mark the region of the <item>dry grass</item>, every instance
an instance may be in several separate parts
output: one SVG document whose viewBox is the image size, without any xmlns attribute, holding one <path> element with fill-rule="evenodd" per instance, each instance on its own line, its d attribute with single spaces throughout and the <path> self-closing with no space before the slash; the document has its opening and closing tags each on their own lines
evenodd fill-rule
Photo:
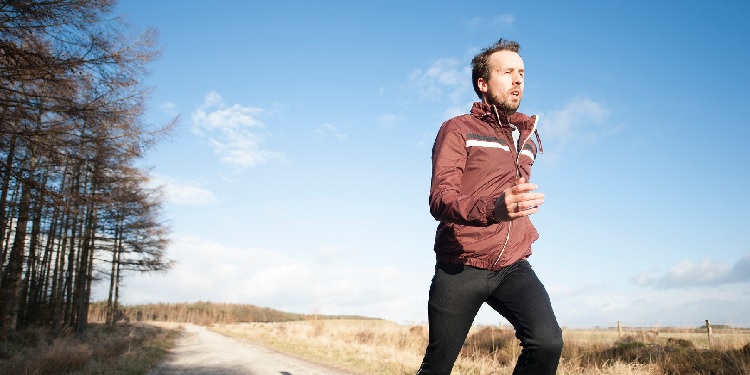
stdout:
<svg viewBox="0 0 750 375">
<path fill-rule="evenodd" d="M 346 320 L 326 321 L 310 321 L 275 323 L 243 323 L 213 326 L 212 330 L 231 336 L 246 340 L 263 343 L 276 348 L 311 360 L 330 364 L 364 374 L 413 374 L 422 358 L 417 354 L 419 347 L 426 343 L 426 333 L 422 330 L 410 330 L 390 322 L 374 320 Z"/>
<path fill-rule="evenodd" d="M 708 338 L 698 330 L 636 329 L 625 330 L 620 338 L 617 330 L 564 330 L 565 345 L 558 375 L 613 375 L 750 374 L 750 330 L 728 330 L 714 333 L 712 337 L 712 350 L 707 350 Z M 399 375 L 414 374 L 419 366 L 427 341 L 427 329 L 422 326 L 401 326 L 391 322 L 359 320 L 347 321 L 333 321 L 320 320 L 277 323 L 242 323 L 213 326 L 212 330 L 242 339 L 257 342 L 316 361 L 343 368 L 360 374 Z M 497 375 L 510 374 L 520 349 L 511 329 L 480 327 L 471 331 L 452 373 L 456 375 Z"/>
<path fill-rule="evenodd" d="M 688 329 L 663 329 L 628 329 L 619 334 L 613 329 L 581 330 L 564 330 L 565 345 L 558 375 L 681 375 L 685 374 L 750 375 L 750 330 L 715 329 L 708 349 L 708 338 L 703 331 Z M 385 375 L 410 375 L 415 373 L 421 361 L 427 341 L 427 329 L 423 326 L 403 326 L 383 320 L 316 320 L 278 323 L 239 323 L 213 326 L 214 331 L 246 340 L 264 343 L 283 351 L 362 374 Z M 60 374 L 92 375 L 97 374 L 143 375 L 156 364 L 173 344 L 177 334 L 177 324 L 164 323 L 162 327 L 134 325 L 112 327 L 94 326 L 79 336 L 67 331 L 57 332 L 41 329 L 31 329 L 15 334 L 0 344 L 0 374 L 25 374 L 29 375 Z M 471 331 L 452 373 L 456 375 L 510 375 L 520 348 L 511 330 L 492 327 L 478 327 Z"/>
<path fill-rule="evenodd" d="M 667 345 L 670 341 L 679 340 L 687 340 L 692 342 L 696 349 L 709 349 L 708 336 L 704 329 L 684 328 L 625 328 L 620 335 L 614 327 L 609 329 L 570 329 L 564 330 L 566 338 L 566 344 L 574 344 L 579 346 L 610 345 L 620 339 L 627 337 L 631 337 L 650 345 Z M 711 349 L 739 349 L 750 341 L 750 329 L 734 328 L 725 328 L 723 329 L 714 329 L 711 338 Z"/>
<path fill-rule="evenodd" d="M 111 328 L 94 325 L 78 336 L 67 330 L 53 332 L 48 329 L 35 328 L 13 333 L 8 339 L 0 344 L 0 374 L 44 375 L 49 374 L 66 374 L 87 375 L 102 374 L 142 375 L 162 358 L 168 349 L 173 346 L 178 331 L 149 326 L 118 326 Z"/>
</svg>

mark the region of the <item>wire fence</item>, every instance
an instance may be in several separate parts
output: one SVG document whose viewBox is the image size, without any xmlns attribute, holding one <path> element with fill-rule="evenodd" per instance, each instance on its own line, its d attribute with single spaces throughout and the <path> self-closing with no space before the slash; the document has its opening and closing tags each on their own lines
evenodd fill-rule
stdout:
<svg viewBox="0 0 750 375">
<path fill-rule="evenodd" d="M 570 323 L 564 322 L 560 322 L 561 326 L 568 329 L 615 329 L 619 327 L 633 329 L 705 329 L 707 324 L 709 324 L 716 328 L 739 329 L 750 329 L 750 321 L 745 321 L 739 322 L 735 321 L 727 322 L 719 322 L 707 320 L 699 321 L 667 322 L 637 322 L 622 320 L 621 321 L 603 322 L 576 322 Z"/>
<path fill-rule="evenodd" d="M 580 324 L 575 327 L 563 325 L 563 330 L 569 337 L 583 337 L 587 341 L 609 342 L 626 339 L 635 340 L 651 344 L 682 340 L 690 340 L 698 347 L 710 349 L 719 346 L 734 346 L 738 343 L 743 344 L 750 343 L 750 327 L 746 324 L 741 326 L 736 323 L 714 322 L 706 320 L 700 322 L 688 322 L 664 324 L 648 324 L 619 321 L 606 325 L 598 324 Z"/>
</svg>

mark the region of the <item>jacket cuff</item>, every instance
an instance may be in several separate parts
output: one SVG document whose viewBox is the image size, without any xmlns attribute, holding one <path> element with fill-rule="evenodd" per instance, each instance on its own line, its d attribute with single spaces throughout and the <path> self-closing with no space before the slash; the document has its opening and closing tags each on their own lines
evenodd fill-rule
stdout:
<svg viewBox="0 0 750 375">
<path fill-rule="evenodd" d="M 486 210 L 487 225 L 497 224 L 495 223 L 499 222 L 495 220 L 494 213 L 496 202 L 498 198 L 490 198 L 487 203 Z"/>
</svg>

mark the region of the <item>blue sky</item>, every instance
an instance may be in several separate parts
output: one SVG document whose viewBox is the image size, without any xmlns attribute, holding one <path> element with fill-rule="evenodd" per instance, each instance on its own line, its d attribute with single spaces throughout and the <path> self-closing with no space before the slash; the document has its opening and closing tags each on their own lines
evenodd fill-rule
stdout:
<svg viewBox="0 0 750 375">
<path fill-rule="evenodd" d="M 177 114 L 182 120 L 173 137 L 152 150 L 143 163 L 169 194 L 165 213 L 174 230 L 169 254 L 178 264 L 167 274 L 129 275 L 121 294 L 124 303 L 213 301 L 252 304 L 303 313 L 357 314 L 404 322 L 426 322 L 427 294 L 434 267 L 433 238 L 436 225 L 428 210 L 431 144 L 442 121 L 467 111 L 476 99 L 471 87 L 469 63 L 475 52 L 502 37 L 519 41 L 526 68 L 526 85 L 521 112 L 540 115 L 539 129 L 545 152 L 536 161 L 532 179 L 545 194 L 545 204 L 532 218 L 541 235 L 530 261 L 547 287 L 561 325 L 569 327 L 611 326 L 616 324 L 698 326 L 707 318 L 714 323 L 750 326 L 750 237 L 747 226 L 750 151 L 743 146 L 750 133 L 744 111 L 750 88 L 747 16 L 750 6 L 742 2 L 664 1 L 589 1 L 567 2 L 439 1 L 319 2 L 161 1 L 123 0 L 115 12 L 137 27 L 153 26 L 160 31 L 163 53 L 145 82 L 153 88 L 146 120 L 159 125 Z M 492 325 L 502 320 L 490 308 L 482 308 L 475 323 Z"/>
</svg>

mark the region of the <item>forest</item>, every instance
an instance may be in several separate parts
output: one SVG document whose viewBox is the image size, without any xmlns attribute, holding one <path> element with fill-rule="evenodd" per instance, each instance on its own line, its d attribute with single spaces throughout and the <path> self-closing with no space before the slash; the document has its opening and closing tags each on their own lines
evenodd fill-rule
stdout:
<svg viewBox="0 0 750 375">
<path fill-rule="evenodd" d="M 149 89 L 143 82 L 151 63 L 160 55 L 157 29 L 137 30 L 113 14 L 115 0 L 1 0 L 0 5 L 0 263 L 0 341 L 10 333 L 33 325 L 73 329 L 78 333 L 86 328 L 93 283 L 99 282 L 110 291 L 106 303 L 106 323 L 113 324 L 117 309 L 120 283 L 128 272 L 166 271 L 173 263 L 165 255 L 171 229 L 163 216 L 164 195 L 160 188 L 149 183 L 148 168 L 141 165 L 147 151 L 168 137 L 180 119 L 176 117 L 162 124 L 151 124 L 144 120 Z"/>
<path fill-rule="evenodd" d="M 291 313 L 267 307 L 256 306 L 251 304 L 217 303 L 200 301 L 191 303 L 156 303 L 136 305 L 128 305 L 120 306 L 116 313 L 116 320 L 122 320 L 126 322 L 172 322 L 189 323 L 202 325 L 225 324 L 248 322 L 280 322 L 330 320 L 365 320 L 374 321 L 382 319 L 355 315 L 335 315 Z M 92 321 L 106 322 L 108 307 L 105 302 L 95 302 L 90 305 L 89 315 Z"/>
</svg>

